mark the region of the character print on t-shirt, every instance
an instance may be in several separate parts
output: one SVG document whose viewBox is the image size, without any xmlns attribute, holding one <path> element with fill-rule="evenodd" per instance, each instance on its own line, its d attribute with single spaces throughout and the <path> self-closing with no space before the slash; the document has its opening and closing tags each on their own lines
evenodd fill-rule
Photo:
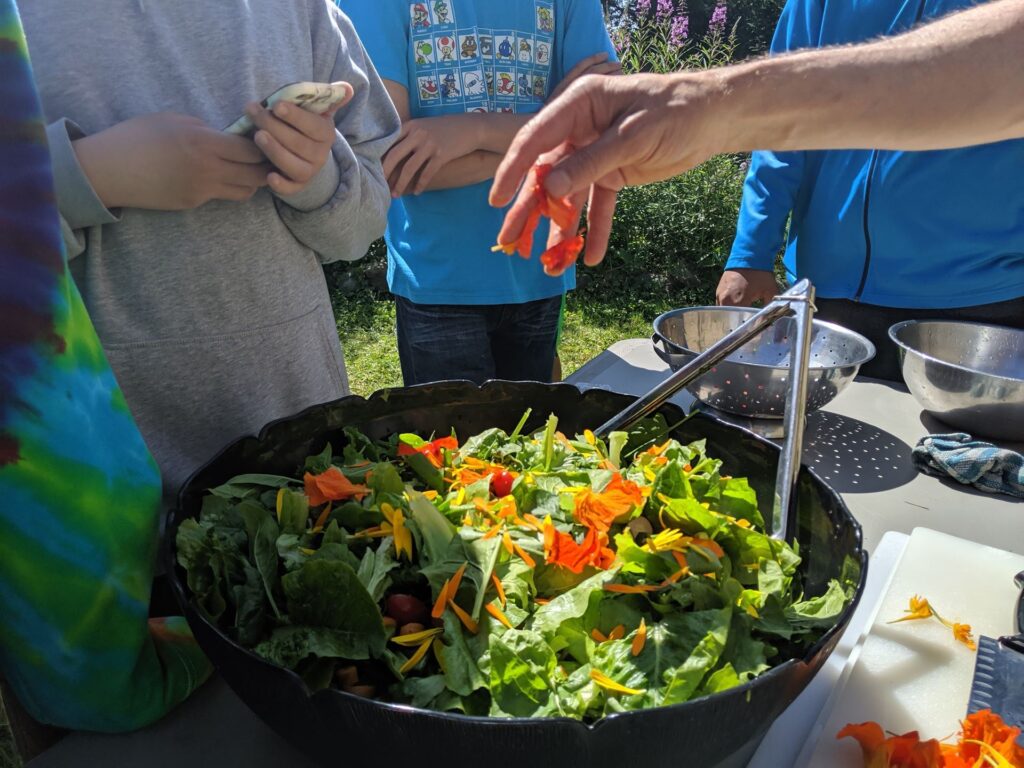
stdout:
<svg viewBox="0 0 1024 768">
<path fill-rule="evenodd" d="M 429 13 L 426 3 L 413 3 L 410 8 L 412 20 L 412 28 L 414 32 L 416 31 L 428 29 L 431 25 Z"/>
<path fill-rule="evenodd" d="M 421 0 L 410 4 L 410 64 L 414 67 L 416 79 L 412 90 L 419 96 L 415 105 L 426 112 L 413 111 L 416 116 L 450 113 L 454 109 L 463 112 L 533 112 L 548 98 L 552 84 L 553 47 L 555 40 L 554 0 L 535 0 L 520 11 L 514 11 L 503 17 L 512 23 L 506 27 L 480 27 L 477 21 L 478 7 L 464 0 Z"/>
</svg>

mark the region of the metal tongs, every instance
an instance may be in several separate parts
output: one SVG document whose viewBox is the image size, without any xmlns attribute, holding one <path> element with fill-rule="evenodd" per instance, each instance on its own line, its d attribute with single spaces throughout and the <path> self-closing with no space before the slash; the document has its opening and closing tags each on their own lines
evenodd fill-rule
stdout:
<svg viewBox="0 0 1024 768">
<path fill-rule="evenodd" d="M 651 415 L 682 388 L 707 372 L 726 357 L 783 317 L 794 315 L 796 331 L 791 341 L 790 377 L 784 420 L 785 436 L 776 477 L 770 535 L 777 540 L 786 540 L 793 508 L 793 494 L 800 467 L 802 445 L 805 425 L 809 362 L 815 291 L 809 280 L 804 279 L 766 305 L 763 309 L 681 368 L 656 387 L 597 429 L 595 434 L 605 437 L 612 432 L 625 430 L 640 420 Z"/>
</svg>

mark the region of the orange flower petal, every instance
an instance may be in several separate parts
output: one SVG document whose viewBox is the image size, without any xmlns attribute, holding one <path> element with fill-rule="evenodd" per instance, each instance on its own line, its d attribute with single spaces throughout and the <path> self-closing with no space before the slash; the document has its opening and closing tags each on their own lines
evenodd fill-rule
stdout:
<svg viewBox="0 0 1024 768">
<path fill-rule="evenodd" d="M 312 506 L 318 506 L 329 501 L 345 500 L 351 498 L 360 499 L 370 493 L 370 489 L 366 486 L 354 484 L 350 481 L 339 468 L 333 466 L 317 476 L 307 472 L 304 476 L 305 492 Z"/>
<path fill-rule="evenodd" d="M 439 619 L 443 615 L 448 599 L 448 595 L 450 580 L 446 580 L 439 592 L 438 596 L 432 609 L 431 614 L 432 618 Z"/>
<path fill-rule="evenodd" d="M 456 614 L 467 630 L 473 634 L 477 634 L 479 630 L 477 622 L 472 619 L 471 616 L 455 603 L 454 599 L 449 598 L 448 604 Z"/>
<path fill-rule="evenodd" d="M 647 627 L 644 619 L 641 619 L 641 622 L 635 635 L 631 645 L 631 652 L 634 657 L 640 654 L 645 646 L 647 633 Z"/>
<path fill-rule="evenodd" d="M 545 274 L 552 277 L 558 277 L 575 264 L 585 245 L 585 240 L 581 234 L 560 242 L 550 247 L 542 254 L 541 259 Z"/>
<path fill-rule="evenodd" d="M 529 568 L 535 568 L 536 564 L 533 558 L 518 544 L 514 543 L 513 546 L 515 551 Z"/>
<path fill-rule="evenodd" d="M 607 532 L 618 517 L 624 517 L 635 508 L 643 505 L 643 496 L 638 485 L 623 478 L 621 474 L 616 473 L 602 492 L 597 493 L 589 489 L 584 490 L 574 498 L 574 517 L 583 525 L 601 532 Z"/>
<path fill-rule="evenodd" d="M 456 571 L 451 580 L 448 592 L 450 598 L 454 598 L 459 588 L 468 563 L 463 563 Z"/>
<path fill-rule="evenodd" d="M 617 640 L 621 639 L 625 636 L 626 630 L 624 625 L 620 624 L 615 627 L 609 632 L 608 637 L 609 640 Z"/>
<path fill-rule="evenodd" d="M 505 626 L 510 629 L 514 629 L 514 626 L 502 611 L 491 603 L 487 603 L 484 607 L 487 612 Z"/>
<path fill-rule="evenodd" d="M 506 595 L 501 582 L 496 575 L 492 572 L 491 577 L 492 582 L 494 585 L 501 604 L 502 608 L 506 608 L 507 602 Z"/>
</svg>

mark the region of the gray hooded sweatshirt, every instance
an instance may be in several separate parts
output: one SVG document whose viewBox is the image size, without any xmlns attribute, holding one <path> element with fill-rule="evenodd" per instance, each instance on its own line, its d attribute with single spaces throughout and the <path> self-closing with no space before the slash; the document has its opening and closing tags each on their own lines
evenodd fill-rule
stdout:
<svg viewBox="0 0 1024 768">
<path fill-rule="evenodd" d="M 326 0 L 29 0 L 20 7 L 49 129 L 59 207 L 73 274 L 133 413 L 164 474 L 165 494 L 173 494 L 190 473 L 235 437 L 255 433 L 268 422 L 347 393 L 349 387 L 321 263 L 359 258 L 383 231 L 389 196 L 380 161 L 401 125 L 380 80 L 346 17 Z M 354 85 L 355 99 L 338 113 L 333 157 L 305 189 L 292 197 L 277 197 L 264 187 L 248 203 L 214 201 L 184 213 L 104 208 L 78 163 L 70 142 L 138 115 L 165 111 L 197 116 L 218 129 L 236 120 L 246 105 L 293 81 L 341 81 Z"/>
</svg>

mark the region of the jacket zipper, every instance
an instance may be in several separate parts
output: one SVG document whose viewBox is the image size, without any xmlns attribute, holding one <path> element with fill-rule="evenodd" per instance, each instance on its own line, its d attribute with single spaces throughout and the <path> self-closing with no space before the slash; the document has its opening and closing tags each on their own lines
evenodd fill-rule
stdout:
<svg viewBox="0 0 1024 768">
<path fill-rule="evenodd" d="M 872 244 L 869 226 L 870 220 L 870 211 L 869 213 L 872 180 L 877 164 L 879 154 L 878 150 L 873 150 L 869 164 L 865 185 L 863 217 L 862 223 L 865 242 L 865 259 L 861 278 L 853 300 L 856 302 L 860 301 L 864 290 L 870 269 Z M 925 8 L 926 0 L 921 0 L 915 16 L 914 27 L 921 22 Z"/>
<path fill-rule="evenodd" d="M 869 164 L 865 183 L 863 216 L 862 223 L 865 242 L 865 257 L 862 275 L 853 300 L 859 302 L 865 287 L 870 268 L 872 245 L 869 227 L 870 217 L 870 202 L 872 178 L 877 164 L 878 150 L 873 150 Z"/>
</svg>

